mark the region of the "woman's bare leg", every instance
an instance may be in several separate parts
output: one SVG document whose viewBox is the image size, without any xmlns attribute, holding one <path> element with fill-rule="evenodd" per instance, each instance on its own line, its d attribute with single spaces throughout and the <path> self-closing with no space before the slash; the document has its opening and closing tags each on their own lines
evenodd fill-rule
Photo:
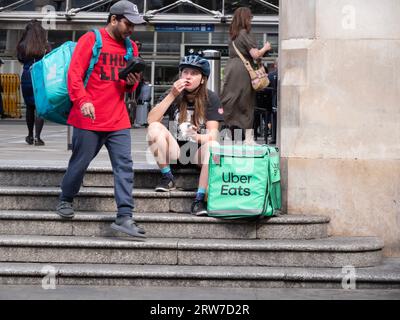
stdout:
<svg viewBox="0 0 400 320">
<path fill-rule="evenodd" d="M 219 146 L 219 143 L 215 141 L 210 141 L 210 142 L 203 144 L 198 150 L 195 156 L 195 158 L 198 162 L 197 163 L 201 168 L 198 187 L 201 188 L 207 189 L 208 185 L 208 174 L 209 160 L 210 154 L 209 150 L 210 146 L 215 147 L 215 146 Z"/>
<path fill-rule="evenodd" d="M 147 140 L 151 151 L 155 158 L 158 165 L 161 169 L 169 165 L 172 161 L 176 161 L 179 157 L 180 150 L 177 142 L 172 135 L 165 126 L 158 122 L 154 122 L 149 125 L 147 135 Z"/>
</svg>

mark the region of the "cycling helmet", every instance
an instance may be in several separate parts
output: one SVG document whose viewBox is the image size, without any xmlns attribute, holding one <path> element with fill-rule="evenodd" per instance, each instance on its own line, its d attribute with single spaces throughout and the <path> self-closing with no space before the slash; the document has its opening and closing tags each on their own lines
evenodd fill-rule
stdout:
<svg viewBox="0 0 400 320">
<path fill-rule="evenodd" d="M 179 71 L 182 71 L 183 68 L 188 67 L 195 68 L 200 70 L 202 74 L 208 78 L 210 74 L 210 65 L 208 61 L 200 56 L 196 55 L 187 55 L 189 56 L 184 56 L 181 60 L 179 66 Z"/>
</svg>

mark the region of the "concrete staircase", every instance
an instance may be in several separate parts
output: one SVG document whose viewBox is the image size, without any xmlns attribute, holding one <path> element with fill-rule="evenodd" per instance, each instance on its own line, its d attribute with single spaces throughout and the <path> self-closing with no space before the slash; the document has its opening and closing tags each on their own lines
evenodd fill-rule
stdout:
<svg viewBox="0 0 400 320">
<path fill-rule="evenodd" d="M 77 211 L 75 218 L 70 221 L 61 220 L 54 212 L 64 167 L 22 167 L 2 166 L 0 172 L 0 284 L 40 284 L 50 268 L 54 271 L 58 284 L 90 285 L 197 286 L 252 287 L 330 287 L 341 288 L 344 275 L 342 267 L 353 266 L 357 273 L 357 287 L 370 288 L 400 288 L 400 267 L 396 260 L 382 259 L 383 241 L 373 237 L 328 237 L 329 218 L 319 216 L 287 215 L 251 222 L 218 220 L 213 218 L 192 216 L 186 213 L 195 194 L 193 191 L 178 191 L 167 193 L 155 193 L 152 188 L 158 182 L 159 172 L 144 166 L 135 168 L 135 185 L 134 196 L 136 208 L 135 220 L 146 229 L 148 238 L 145 242 L 135 241 L 109 229 L 115 215 L 111 170 L 107 168 L 90 169 L 84 180 L 83 187 L 74 204 Z M 194 189 L 197 181 L 195 171 L 183 170 L 177 173 L 177 184 L 185 189 Z"/>
</svg>

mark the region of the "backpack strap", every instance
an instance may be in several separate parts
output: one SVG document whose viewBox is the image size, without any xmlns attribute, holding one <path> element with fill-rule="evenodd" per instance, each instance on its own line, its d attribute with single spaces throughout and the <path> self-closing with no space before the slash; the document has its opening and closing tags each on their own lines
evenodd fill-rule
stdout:
<svg viewBox="0 0 400 320">
<path fill-rule="evenodd" d="M 88 69 L 86 73 L 86 76 L 84 81 L 84 85 L 86 86 L 91 74 L 93 71 L 95 64 L 98 62 L 100 54 L 102 47 L 102 39 L 100 31 L 97 29 L 91 29 L 91 31 L 95 33 L 95 35 L 96 39 L 92 49 L 92 55 Z M 126 54 L 124 57 L 125 60 L 128 61 L 132 59 L 134 52 L 132 51 L 134 51 L 130 37 L 126 38 L 125 39 Z"/>
<path fill-rule="evenodd" d="M 125 39 L 125 45 L 127 53 L 126 54 L 124 57 L 125 60 L 128 61 L 132 59 L 133 55 L 133 48 L 132 43 L 129 37 L 128 37 L 126 38 Z"/>
<path fill-rule="evenodd" d="M 102 40 L 101 35 L 98 29 L 92 29 L 91 31 L 95 33 L 95 35 L 96 39 L 92 49 L 92 55 L 88 69 L 86 73 L 84 84 L 86 86 L 90 76 L 93 70 L 95 65 L 98 61 L 100 54 L 102 46 Z"/>
<path fill-rule="evenodd" d="M 238 49 L 235 44 L 233 40 L 232 43 L 234 49 L 239 57 L 242 61 L 245 67 L 249 73 L 254 71 L 250 63 L 243 55 Z"/>
</svg>

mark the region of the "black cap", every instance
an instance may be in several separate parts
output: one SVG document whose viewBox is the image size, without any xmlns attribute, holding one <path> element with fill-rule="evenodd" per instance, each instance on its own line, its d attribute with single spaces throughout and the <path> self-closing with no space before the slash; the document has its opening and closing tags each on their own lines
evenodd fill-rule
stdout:
<svg viewBox="0 0 400 320">
<path fill-rule="evenodd" d="M 134 24 L 140 24 L 145 23 L 145 21 L 139 13 L 136 5 L 129 1 L 125 0 L 121 0 L 116 3 L 110 7 L 110 14 L 115 15 L 122 15 L 129 21 Z"/>
</svg>

